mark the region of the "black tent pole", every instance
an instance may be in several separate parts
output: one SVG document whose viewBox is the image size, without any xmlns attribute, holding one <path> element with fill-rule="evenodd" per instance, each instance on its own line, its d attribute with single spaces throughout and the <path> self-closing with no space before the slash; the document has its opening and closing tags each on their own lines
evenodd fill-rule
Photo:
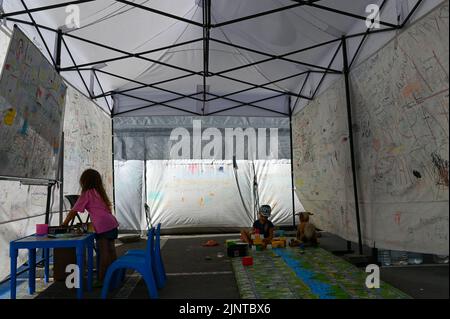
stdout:
<svg viewBox="0 0 450 319">
<path fill-rule="evenodd" d="M 350 149 L 353 186 L 357 226 L 358 238 L 359 254 L 362 255 L 363 253 L 362 240 L 360 219 L 359 202 L 357 186 L 356 165 L 354 148 L 354 144 L 352 122 L 352 116 L 350 94 L 350 90 L 349 67 L 347 51 L 347 45 L 345 35 L 342 38 L 342 48 L 343 54 L 344 70 L 345 88 L 347 111 L 348 125 Z M 349 244 L 347 241 L 347 248 L 352 248 Z"/>
<path fill-rule="evenodd" d="M 112 101 L 112 105 L 110 117 L 111 121 L 111 132 L 112 150 L 111 154 L 112 160 L 112 209 L 115 214 L 117 214 L 116 210 L 115 193 L 115 168 L 114 161 L 115 157 L 114 138 L 114 118 L 115 100 L 114 95 L 112 95 L 113 99 Z"/>
<path fill-rule="evenodd" d="M 64 132 L 63 130 L 61 138 L 60 150 L 59 165 L 59 173 L 58 177 L 60 185 L 59 192 L 59 222 L 60 226 L 63 222 L 64 190 Z M 63 33 L 61 29 L 58 29 L 56 36 L 55 59 L 55 63 L 56 73 L 60 74 L 61 67 L 61 63 L 62 41 Z"/>
<path fill-rule="evenodd" d="M 293 225 L 294 229 L 296 227 L 295 216 L 295 193 L 294 186 L 295 188 L 294 177 L 294 165 L 293 160 L 294 162 L 293 149 L 293 142 L 292 121 L 292 114 L 291 103 L 291 99 L 290 96 L 288 100 L 289 106 L 289 118 L 290 138 L 290 150 L 291 170 L 291 187 L 292 207 L 292 215 Z"/>
<path fill-rule="evenodd" d="M 50 207 L 51 201 L 51 193 L 53 184 L 49 181 L 49 183 L 47 187 L 47 196 L 46 207 L 45 220 L 45 224 L 49 224 Z"/>
</svg>

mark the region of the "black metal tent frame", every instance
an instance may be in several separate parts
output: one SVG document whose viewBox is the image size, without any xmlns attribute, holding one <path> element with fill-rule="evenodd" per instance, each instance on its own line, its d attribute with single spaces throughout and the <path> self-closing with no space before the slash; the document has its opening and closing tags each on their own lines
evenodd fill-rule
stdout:
<svg viewBox="0 0 450 319">
<path fill-rule="evenodd" d="M 418 0 L 403 21 L 396 24 L 383 21 L 376 21 L 385 28 L 375 29 L 369 28 L 364 32 L 348 35 L 308 47 L 278 55 L 260 51 L 212 38 L 210 34 L 211 29 L 217 28 L 304 6 L 311 7 L 359 20 L 367 21 L 367 17 L 329 7 L 319 4 L 320 0 L 293 0 L 293 4 L 218 23 L 211 23 L 211 0 L 201 0 L 203 17 L 202 23 L 194 21 L 149 7 L 125 0 L 114 0 L 133 7 L 199 27 L 203 29 L 203 37 L 138 53 L 131 53 L 65 32 L 60 29 L 55 29 L 36 23 L 32 13 L 96 1 L 88 0 L 69 1 L 62 3 L 29 9 L 24 0 L 20 0 L 25 10 L 6 13 L 0 12 L 0 20 L 5 19 L 15 23 L 34 26 L 39 35 L 52 62 L 58 72 L 77 72 L 81 79 L 88 95 L 93 100 L 104 98 L 111 113 L 111 117 L 159 105 L 193 115 L 202 116 L 214 115 L 237 108 L 248 106 L 290 118 L 291 140 L 292 142 L 292 117 L 300 99 L 313 100 L 327 75 L 343 75 L 345 79 L 347 110 L 355 203 L 358 203 L 355 157 L 353 139 L 351 109 L 349 73 L 365 41 L 372 34 L 383 32 L 395 31 L 403 28 L 424 0 Z M 139 59 L 157 64 L 186 73 L 176 77 L 153 83 L 145 83 L 116 74 L 94 68 L 98 64 L 128 59 L 131 58 Z M 230 77 L 227 73 L 275 60 L 279 60 L 309 67 L 305 71 L 261 84 L 257 84 Z M 203 42 L 203 71 L 192 70 L 145 57 L 146 54 L 182 46 L 199 41 Z M 264 56 L 264 59 L 217 72 L 211 72 L 209 66 L 211 41 Z M 70 38 L 119 53 L 122 56 L 81 64 L 77 64 L 64 38 Z M 289 56 L 335 43 L 339 45 L 327 67 L 290 59 Z M 203 91 L 190 94 L 185 94 L 160 87 L 159 85 L 187 78 L 194 76 L 201 76 L 203 80 Z M 217 95 L 206 91 L 207 81 L 209 77 L 216 77 L 251 86 L 248 88 L 222 95 Z M 115 95 L 121 95 L 150 103 L 148 105 L 116 113 L 107 98 Z M 128 90 L 104 92 L 97 73 L 125 80 L 139 85 Z M 154 101 L 135 96 L 128 93 L 146 87 L 172 94 L 174 98 L 161 102 Z M 281 96 L 288 96 L 290 100 L 295 97 L 294 107 L 290 102 L 288 112 L 282 112 L 266 108 L 255 104 L 264 101 L 276 98 Z M 230 97 L 233 95 L 257 89 L 264 89 L 278 94 L 250 102 L 244 102 Z M 302 76 L 306 75 L 298 93 L 276 89 L 267 86 L 286 80 Z M 201 113 L 179 108 L 168 104 L 168 103 L 184 99 L 191 99 L 204 104 Z M 219 99 L 235 103 L 238 105 L 208 113 L 204 112 L 206 103 Z M 315 73 L 323 75 L 311 96 L 304 95 L 303 91 L 310 75 Z M 102 93 L 96 95 L 88 86 L 81 71 L 91 71 Z M 52 54 L 40 30 L 52 31 L 56 34 L 55 54 Z M 349 60 L 347 49 L 347 40 L 358 37 L 362 38 L 353 57 Z M 64 45 L 74 66 L 61 68 L 61 52 Z M 359 204 L 355 205 L 359 240 L 359 251 L 362 255 L 362 240 L 360 227 Z M 331 67 L 340 51 L 343 57 L 343 70 L 336 70 Z M 26 13 L 31 21 L 22 20 L 13 17 Z M 292 146 L 291 142 L 292 193 L 294 193 Z M 390 0 L 384 0 L 380 6 L 380 13 L 384 6 Z M 292 204 L 294 209 L 294 196 L 292 196 Z M 293 221 L 295 226 L 295 215 Z"/>
</svg>

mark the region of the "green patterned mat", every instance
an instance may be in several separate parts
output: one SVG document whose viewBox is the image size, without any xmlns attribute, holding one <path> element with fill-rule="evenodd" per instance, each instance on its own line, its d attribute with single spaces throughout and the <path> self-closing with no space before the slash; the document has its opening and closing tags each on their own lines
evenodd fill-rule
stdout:
<svg viewBox="0 0 450 319">
<path fill-rule="evenodd" d="M 381 282 L 379 289 L 370 289 L 365 286 L 366 278 L 368 274 L 342 259 L 321 248 L 306 248 L 304 254 L 300 254 L 300 249 L 287 247 L 263 251 L 251 251 L 254 261 L 253 266 L 243 266 L 240 258 L 232 258 L 232 264 L 235 276 L 239 289 L 241 298 L 246 299 L 380 299 L 402 299 L 411 297 L 388 284 Z"/>
</svg>

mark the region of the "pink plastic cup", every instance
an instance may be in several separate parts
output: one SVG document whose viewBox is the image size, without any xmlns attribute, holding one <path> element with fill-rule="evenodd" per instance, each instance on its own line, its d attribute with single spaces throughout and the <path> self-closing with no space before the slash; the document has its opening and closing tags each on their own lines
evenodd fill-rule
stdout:
<svg viewBox="0 0 450 319">
<path fill-rule="evenodd" d="M 48 224 L 36 224 L 36 235 L 39 236 L 43 236 L 48 234 Z"/>
</svg>

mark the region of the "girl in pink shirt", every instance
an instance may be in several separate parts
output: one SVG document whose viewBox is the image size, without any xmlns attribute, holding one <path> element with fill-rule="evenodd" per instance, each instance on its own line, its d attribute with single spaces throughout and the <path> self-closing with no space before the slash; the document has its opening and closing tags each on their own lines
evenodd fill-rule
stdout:
<svg viewBox="0 0 450 319">
<path fill-rule="evenodd" d="M 90 215 L 95 232 L 100 256 L 99 277 L 100 282 L 102 282 L 106 273 L 108 266 L 116 259 L 115 240 L 118 235 L 118 223 L 116 219 L 112 214 L 111 209 L 112 205 L 108 197 L 104 188 L 101 176 L 96 170 L 90 169 L 86 169 L 82 174 L 80 178 L 81 194 L 79 198 L 64 221 L 63 225 L 68 225 L 72 219 L 76 216 L 77 212 L 84 212 L 86 209 Z M 98 282 L 96 286 L 101 286 Z"/>
</svg>

